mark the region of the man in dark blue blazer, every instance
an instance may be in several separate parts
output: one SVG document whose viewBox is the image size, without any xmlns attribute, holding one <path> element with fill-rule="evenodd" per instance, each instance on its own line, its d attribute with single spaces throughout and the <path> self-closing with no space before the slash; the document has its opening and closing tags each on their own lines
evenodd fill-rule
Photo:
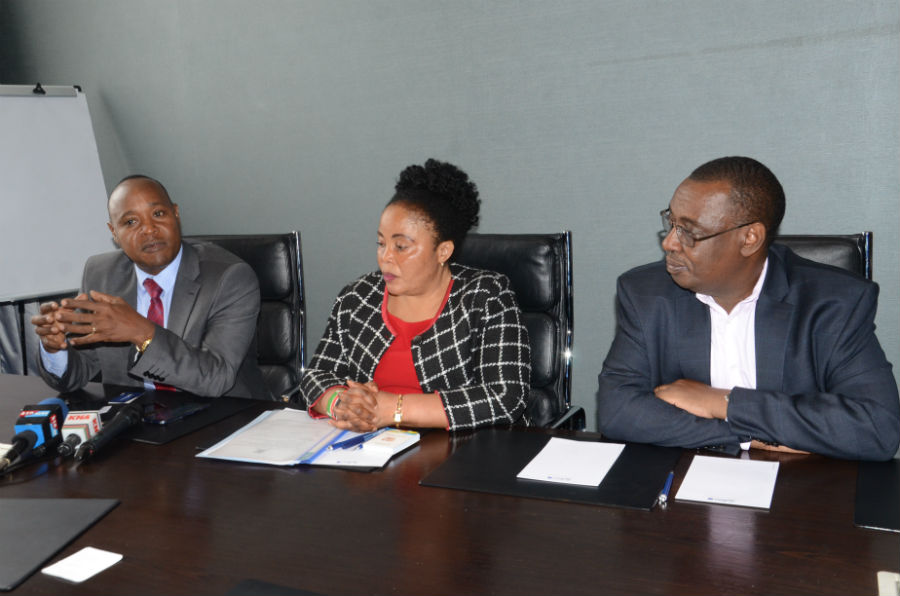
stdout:
<svg viewBox="0 0 900 596">
<path fill-rule="evenodd" d="M 748 158 L 728 156 L 700 166 L 678 188 L 663 215 L 665 260 L 633 269 L 620 277 L 617 288 L 617 331 L 599 378 L 597 418 L 600 432 L 612 439 L 685 447 L 738 446 L 818 453 L 840 458 L 881 460 L 893 457 L 900 441 L 900 403 L 895 378 L 874 333 L 878 286 L 848 272 L 803 259 L 784 247 L 770 244 L 784 214 L 784 193 L 778 180 L 763 164 Z"/>
</svg>

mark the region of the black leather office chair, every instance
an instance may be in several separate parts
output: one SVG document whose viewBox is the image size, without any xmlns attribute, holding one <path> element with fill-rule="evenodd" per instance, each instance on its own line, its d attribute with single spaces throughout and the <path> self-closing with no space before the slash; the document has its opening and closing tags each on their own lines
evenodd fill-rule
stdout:
<svg viewBox="0 0 900 596">
<path fill-rule="evenodd" d="M 305 301 L 300 236 L 297 231 L 283 234 L 241 235 L 202 235 L 185 237 L 190 240 L 212 242 L 240 257 L 252 267 L 259 281 L 261 296 L 260 316 L 257 323 L 258 343 L 258 361 L 268 387 L 276 398 L 282 398 L 298 385 L 305 365 Z"/>
<path fill-rule="evenodd" d="M 536 426 L 584 429 L 585 415 L 583 408 L 571 406 L 571 351 L 573 335 L 572 269 L 571 260 L 571 231 L 554 234 L 469 234 L 463 242 L 457 259 L 460 264 L 501 272 L 507 276 L 517 297 L 529 335 L 531 347 L 531 383 L 526 412 Z"/>
<path fill-rule="evenodd" d="M 777 236 L 773 242 L 785 245 L 804 258 L 838 267 L 858 274 L 868 280 L 872 280 L 872 247 L 873 235 L 871 231 L 857 234 L 847 235 L 787 235 Z"/>
</svg>

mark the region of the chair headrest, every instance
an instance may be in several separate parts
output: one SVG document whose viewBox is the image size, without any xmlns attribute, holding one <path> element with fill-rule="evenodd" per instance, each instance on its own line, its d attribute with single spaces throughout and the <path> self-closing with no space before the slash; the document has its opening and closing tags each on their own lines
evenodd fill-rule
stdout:
<svg viewBox="0 0 900 596">
<path fill-rule="evenodd" d="M 863 277 L 867 276 L 865 248 L 865 241 L 863 235 L 790 235 L 776 236 L 774 242 L 786 246 L 802 257 L 850 271 Z"/>
<path fill-rule="evenodd" d="M 250 265 L 256 274 L 260 284 L 261 299 L 266 300 L 280 300 L 290 297 L 293 289 L 290 273 L 292 268 L 291 253 L 291 235 L 272 235 L 246 236 L 233 235 L 213 236 L 193 236 L 191 240 L 211 242 L 232 253 Z"/>
<path fill-rule="evenodd" d="M 458 259 L 460 263 L 502 273 L 509 278 L 522 310 L 540 312 L 549 311 L 556 305 L 559 294 L 560 256 L 552 238 L 542 235 L 473 234 L 464 239 Z"/>
</svg>

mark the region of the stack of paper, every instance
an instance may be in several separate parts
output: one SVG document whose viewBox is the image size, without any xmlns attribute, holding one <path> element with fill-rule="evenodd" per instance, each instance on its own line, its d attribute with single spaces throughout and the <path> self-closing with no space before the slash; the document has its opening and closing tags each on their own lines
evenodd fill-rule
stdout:
<svg viewBox="0 0 900 596">
<path fill-rule="evenodd" d="M 363 434 L 334 428 L 324 419 L 313 419 L 305 411 L 289 409 L 267 411 L 248 424 L 215 445 L 199 453 L 197 457 L 285 466 L 301 464 L 367 468 L 384 466 L 393 455 L 417 443 L 420 437 L 417 432 L 390 428 L 357 448 L 328 450 L 329 446 Z"/>
</svg>

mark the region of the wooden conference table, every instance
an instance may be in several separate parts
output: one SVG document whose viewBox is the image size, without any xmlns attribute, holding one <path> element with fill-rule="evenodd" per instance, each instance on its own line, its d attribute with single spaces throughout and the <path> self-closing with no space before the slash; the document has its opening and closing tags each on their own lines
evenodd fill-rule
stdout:
<svg viewBox="0 0 900 596">
<path fill-rule="evenodd" d="M 853 511 L 857 463 L 821 457 L 755 454 L 782 462 L 770 511 L 674 501 L 664 510 L 645 511 L 547 501 L 420 486 L 418 481 L 446 460 L 458 442 L 442 431 L 425 432 L 419 445 L 389 463 L 385 469 L 369 473 L 317 467 L 274 467 L 194 458 L 198 446 L 208 446 L 250 420 L 267 405 L 260 404 L 160 447 L 119 439 L 94 458 L 77 465 L 71 460 L 51 463 L 43 474 L 25 468 L 0 483 L 0 498 L 116 498 L 121 504 L 50 560 L 56 561 L 89 545 L 125 555 L 121 562 L 79 585 L 35 573 L 11 593 L 16 594 L 237 594 L 242 581 L 257 580 L 307 593 L 330 594 L 877 594 L 876 571 L 896 571 L 900 562 L 900 534 L 853 527 Z M 0 419 L 7 420 L 10 431 L 21 407 L 53 395 L 38 378 L 0 375 Z M 675 471 L 674 496 L 694 452 L 686 450 Z"/>
</svg>

